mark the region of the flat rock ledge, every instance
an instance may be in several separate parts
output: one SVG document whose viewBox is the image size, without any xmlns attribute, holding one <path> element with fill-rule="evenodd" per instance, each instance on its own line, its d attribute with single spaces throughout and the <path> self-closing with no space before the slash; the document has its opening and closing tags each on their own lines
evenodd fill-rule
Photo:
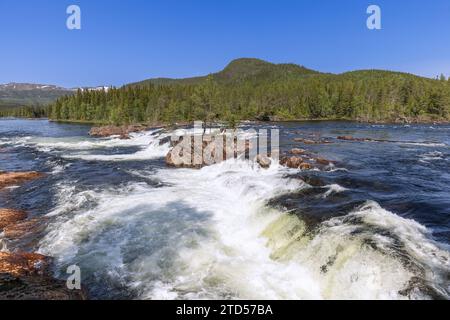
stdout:
<svg viewBox="0 0 450 320">
<path fill-rule="evenodd" d="M 19 184 L 40 178 L 44 176 L 44 174 L 37 172 L 31 171 L 33 172 L 0 172 L 0 190 L 3 188 Z"/>
<path fill-rule="evenodd" d="M 0 231 L 6 227 L 7 227 L 14 224 L 27 218 L 27 214 L 23 211 L 19 210 L 9 209 L 0 208 Z"/>
<path fill-rule="evenodd" d="M 36 253 L 8 252 L 0 252 L 0 300 L 83 300 L 86 298 L 84 292 L 80 290 L 74 291 L 68 289 L 65 282 L 52 278 L 49 273 L 49 267 L 51 264 L 51 258 Z"/>
<path fill-rule="evenodd" d="M 152 126 L 152 127 L 141 125 L 132 125 L 116 126 L 110 125 L 108 126 L 93 127 L 90 131 L 88 135 L 95 137 L 106 137 L 117 136 L 121 139 L 129 139 L 131 133 L 146 131 L 148 130 L 161 128 L 164 126 Z"/>
</svg>

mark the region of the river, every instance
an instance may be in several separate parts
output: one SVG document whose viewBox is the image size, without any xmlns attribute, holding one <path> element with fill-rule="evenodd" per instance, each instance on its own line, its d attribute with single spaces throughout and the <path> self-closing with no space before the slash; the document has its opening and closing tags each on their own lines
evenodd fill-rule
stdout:
<svg viewBox="0 0 450 320">
<path fill-rule="evenodd" d="M 450 125 L 375 125 L 350 122 L 306 122 L 251 124 L 257 128 L 276 128 L 280 130 L 281 149 L 285 151 L 295 147 L 305 148 L 336 163 L 324 170 L 299 171 L 275 165 L 265 170 L 250 162 L 233 160 L 196 170 L 167 168 L 163 160 L 170 147 L 158 142 L 167 133 L 152 131 L 133 134 L 130 140 L 88 137 L 90 126 L 75 124 L 60 124 L 42 120 L 0 120 L 0 171 L 37 171 L 46 173 L 45 177 L 0 193 L 0 207 L 24 209 L 33 217 L 45 218 L 46 228 L 33 242 L 3 243 L 3 249 L 35 251 L 53 257 L 55 276 L 65 280 L 67 267 L 76 264 L 81 268 L 83 283 L 92 299 L 448 299 L 450 295 Z M 292 139 L 317 134 L 333 143 L 304 146 Z M 335 138 L 342 135 L 383 140 L 378 142 L 344 141 Z"/>
</svg>

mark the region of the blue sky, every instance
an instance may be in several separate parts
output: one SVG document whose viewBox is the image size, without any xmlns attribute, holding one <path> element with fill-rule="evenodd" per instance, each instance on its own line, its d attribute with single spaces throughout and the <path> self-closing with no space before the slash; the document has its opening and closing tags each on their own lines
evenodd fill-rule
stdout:
<svg viewBox="0 0 450 320">
<path fill-rule="evenodd" d="M 450 0 L 370 0 L 172 0 L 0 0 L 0 82 L 27 82 L 57 84 L 68 87 L 104 85 L 119 85 L 152 77 L 183 77 L 207 74 L 222 69 L 230 60 L 240 57 L 256 57 L 273 62 L 292 62 L 322 71 L 339 73 L 350 70 L 373 68 L 397 70 L 433 77 L 442 72 L 450 76 Z M 366 28 L 366 9 L 371 4 L 380 5 L 382 12 L 382 30 L 372 31 Z M 80 5 L 82 13 L 82 29 L 71 31 L 66 28 L 66 8 L 72 4 Z"/>
</svg>

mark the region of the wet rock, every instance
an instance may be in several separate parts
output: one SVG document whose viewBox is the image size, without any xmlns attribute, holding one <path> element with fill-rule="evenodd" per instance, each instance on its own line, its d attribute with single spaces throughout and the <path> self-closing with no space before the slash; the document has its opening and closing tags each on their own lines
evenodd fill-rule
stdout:
<svg viewBox="0 0 450 320">
<path fill-rule="evenodd" d="M 5 228 L 18 222 L 19 221 L 26 219 L 27 215 L 24 211 L 18 210 L 8 209 L 4 209 L 0 208 L 0 231 Z"/>
<path fill-rule="evenodd" d="M 48 268 L 51 262 L 50 258 L 40 254 L 34 253 L 20 253 L 0 252 L 0 273 L 6 273 L 16 277 L 25 276 L 36 275 L 40 275 L 42 276 L 48 274 L 49 270 Z"/>
<path fill-rule="evenodd" d="M 356 139 L 352 136 L 338 136 L 337 138 L 338 140 L 351 141 L 355 140 Z"/>
<path fill-rule="evenodd" d="M 291 156 L 293 157 L 283 157 L 280 162 L 280 164 L 290 168 L 299 168 L 300 164 L 304 161 L 303 160 L 301 157 Z"/>
<path fill-rule="evenodd" d="M 294 138 L 295 143 L 296 142 L 299 142 L 309 145 L 317 144 L 317 142 L 312 140 L 301 138 Z"/>
<path fill-rule="evenodd" d="M 328 165 L 332 164 L 332 162 L 326 159 L 322 158 L 318 157 L 320 158 L 316 158 L 314 159 L 316 163 L 327 166 Z"/>
<path fill-rule="evenodd" d="M 56 280 L 49 277 L 35 276 L 26 276 L 16 277 L 6 273 L 0 273 L 0 300 L 86 300 L 86 295 L 83 290 L 69 290 L 66 286 L 65 281 Z"/>
<path fill-rule="evenodd" d="M 257 154 L 256 161 L 262 168 L 269 168 L 272 162 L 272 161 L 268 156 L 262 155 L 258 155 Z"/>
<path fill-rule="evenodd" d="M 90 130 L 89 135 L 96 137 L 103 137 L 118 136 L 122 139 L 128 139 L 130 138 L 129 134 L 143 131 L 151 129 L 149 127 L 140 125 L 134 125 L 114 126 L 110 125 L 108 126 L 94 127 Z"/>
<path fill-rule="evenodd" d="M 300 138 L 294 138 L 295 143 L 296 142 L 299 142 L 307 145 L 324 144 L 329 144 L 332 142 L 324 139 L 321 139 L 315 140 Z"/>
<path fill-rule="evenodd" d="M 160 146 L 168 143 L 172 143 L 172 140 L 170 136 L 168 136 L 159 140 L 159 144 Z"/>
<path fill-rule="evenodd" d="M 5 187 L 14 185 L 22 183 L 43 177 L 45 175 L 44 174 L 36 172 L 0 172 L 0 189 L 4 188 Z"/>
<path fill-rule="evenodd" d="M 175 145 L 166 156 L 165 161 L 168 166 L 180 168 L 200 168 L 220 162 L 229 158 L 237 158 L 249 155 L 251 146 L 250 141 L 246 141 L 242 148 L 238 146 L 237 138 L 230 142 L 227 138 L 226 140 L 223 135 L 217 136 L 205 136 L 200 146 L 196 146 L 194 137 L 190 136 L 182 137 L 179 142 L 172 143 Z M 189 149 L 189 140 L 185 144 L 183 139 L 191 139 Z"/>
<path fill-rule="evenodd" d="M 303 149 L 297 148 L 295 148 L 289 151 L 291 152 L 288 153 L 295 155 L 302 155 L 307 153 L 307 151 Z"/>
<path fill-rule="evenodd" d="M 356 138 L 352 136 L 338 136 L 337 138 L 338 140 L 349 141 L 355 141 L 359 142 L 370 141 L 370 139 L 362 138 Z"/>
<path fill-rule="evenodd" d="M 69 290 L 66 285 L 66 281 L 61 281 L 53 278 L 51 274 L 51 268 L 52 258 L 36 253 L 18 252 L 0 252 L 0 300 L 78 300 L 87 299 L 84 290 Z M 23 236 L 25 231 L 31 231 L 24 227 L 25 221 L 18 224 L 23 224 L 21 228 L 10 229 L 8 235 L 6 231 L 4 236 Z M 11 227 L 5 227 L 6 230 Z M 12 234 L 12 230 L 15 230 Z"/>
<path fill-rule="evenodd" d="M 29 236 L 33 237 L 37 234 L 41 232 L 45 229 L 45 226 L 42 219 L 35 218 L 32 219 L 21 221 L 14 223 L 8 225 L 3 228 L 3 235 L 5 239 L 10 240 L 15 240 L 22 239 Z"/>
<path fill-rule="evenodd" d="M 313 169 L 313 166 L 311 164 L 304 162 L 300 164 L 299 169 L 304 170 L 309 170 Z"/>
<path fill-rule="evenodd" d="M 313 168 L 313 166 L 302 158 L 297 156 L 288 156 L 286 157 L 282 157 L 280 161 L 280 164 L 289 168 L 305 170 L 309 170 Z"/>
<path fill-rule="evenodd" d="M 323 186 L 327 185 L 327 183 L 319 177 L 310 175 L 304 176 L 304 175 L 300 177 L 304 182 L 313 187 L 323 187 Z"/>
</svg>

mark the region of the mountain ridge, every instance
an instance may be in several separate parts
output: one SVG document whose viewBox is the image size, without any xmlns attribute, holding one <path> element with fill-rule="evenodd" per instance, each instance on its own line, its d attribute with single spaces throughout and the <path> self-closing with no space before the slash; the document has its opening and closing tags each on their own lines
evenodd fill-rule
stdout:
<svg viewBox="0 0 450 320">
<path fill-rule="evenodd" d="M 202 76 L 179 78 L 168 78 L 164 77 L 152 78 L 128 84 L 124 87 L 135 86 L 139 86 L 151 84 L 160 85 L 183 84 L 197 84 L 205 80 L 209 77 L 219 82 L 223 83 L 253 79 L 254 80 L 260 80 L 257 78 L 274 77 L 274 78 L 291 75 L 296 76 L 303 76 L 313 74 L 320 74 L 322 73 L 293 63 L 283 63 L 277 64 L 265 61 L 265 60 L 254 58 L 239 58 L 233 60 L 229 63 L 220 71 Z"/>
<path fill-rule="evenodd" d="M 79 90 L 83 91 L 94 90 L 103 90 L 107 91 L 112 87 L 108 86 L 89 87 L 71 88 L 65 88 L 57 85 L 49 84 L 10 82 L 11 83 L 0 84 L 0 108 L 4 109 L 22 107 L 27 107 L 31 106 L 36 107 L 51 104 L 59 98 L 68 95 L 73 95 Z"/>
<path fill-rule="evenodd" d="M 227 83 L 235 81 L 239 81 L 252 80 L 256 81 L 267 80 L 274 80 L 291 77 L 303 78 L 309 76 L 334 76 L 339 77 L 352 76 L 370 73 L 377 76 L 393 75 L 409 77 L 410 76 L 426 80 L 436 80 L 434 79 L 406 72 L 377 69 L 364 69 L 348 71 L 340 73 L 320 72 L 295 63 L 273 63 L 257 58 L 240 58 L 232 60 L 222 70 L 202 76 L 179 78 L 161 77 L 151 78 L 127 84 L 122 87 L 128 87 L 143 86 L 151 84 L 156 85 L 193 85 L 198 84 L 205 80 L 209 77 L 220 83 Z"/>
</svg>

